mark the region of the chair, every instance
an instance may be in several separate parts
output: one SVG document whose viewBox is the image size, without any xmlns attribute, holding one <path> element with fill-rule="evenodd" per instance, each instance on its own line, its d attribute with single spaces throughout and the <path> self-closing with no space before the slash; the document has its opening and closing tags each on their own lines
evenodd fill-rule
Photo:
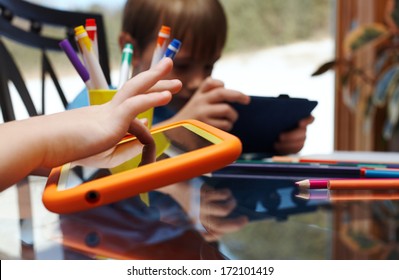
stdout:
<svg viewBox="0 0 399 280">
<path fill-rule="evenodd" d="M 77 51 L 77 47 L 74 37 L 74 27 L 85 24 L 86 18 L 95 18 L 97 25 L 97 30 L 99 50 L 99 56 L 100 64 L 106 77 L 108 83 L 111 84 L 108 53 L 106 43 L 105 29 L 102 15 L 95 13 L 74 12 L 58 10 L 37 5 L 19 0 L 0 0 L 0 106 L 4 122 L 15 120 L 15 114 L 10 93 L 10 82 L 13 83 L 29 115 L 33 116 L 41 114 L 45 114 L 45 80 L 48 75 L 53 82 L 64 107 L 67 108 L 68 102 L 65 96 L 51 62 L 48 53 L 51 51 L 62 51 L 57 43 L 61 40 L 67 37 Z M 4 38 L 37 50 L 41 53 L 41 112 L 37 109 L 28 90 L 20 70 L 15 62 L 11 52 L 9 51 L 4 43 Z M 43 30 L 45 27 L 60 30 L 56 36 L 44 34 Z M 24 28 L 15 23 L 19 20 L 27 22 L 30 27 Z"/>
</svg>

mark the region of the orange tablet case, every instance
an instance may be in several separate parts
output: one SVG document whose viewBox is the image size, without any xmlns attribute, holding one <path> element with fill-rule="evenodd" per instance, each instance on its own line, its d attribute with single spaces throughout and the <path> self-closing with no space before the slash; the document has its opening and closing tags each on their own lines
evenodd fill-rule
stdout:
<svg viewBox="0 0 399 280">
<path fill-rule="evenodd" d="M 195 120 L 186 120 L 151 130 L 152 134 L 162 135 L 176 128 L 183 127 L 209 141 L 210 145 L 172 157 L 164 159 L 131 169 L 120 170 L 126 163 L 109 169 L 114 174 L 83 183 L 75 187 L 66 189 L 62 185 L 63 177 L 68 176 L 71 164 L 67 164 L 53 169 L 49 176 L 42 198 L 45 207 L 52 212 L 61 213 L 69 213 L 84 210 L 114 202 L 181 181 L 187 180 L 221 168 L 233 162 L 240 156 L 242 147 L 239 139 L 231 134 Z M 130 141 L 134 141 L 135 137 L 131 136 L 130 138 L 122 140 L 119 145 Z M 163 148 L 167 148 L 168 143 L 162 142 Z M 161 152 L 157 149 L 157 156 Z"/>
</svg>

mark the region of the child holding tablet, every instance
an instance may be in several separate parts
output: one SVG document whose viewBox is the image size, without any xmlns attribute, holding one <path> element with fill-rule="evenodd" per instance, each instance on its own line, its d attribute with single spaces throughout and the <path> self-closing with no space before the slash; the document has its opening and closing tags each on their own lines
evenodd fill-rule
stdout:
<svg viewBox="0 0 399 280">
<path fill-rule="evenodd" d="M 150 67 L 158 33 L 162 25 L 170 26 L 171 30 L 171 38 L 176 38 L 182 41 L 182 47 L 174 60 L 174 68 L 171 72 L 169 77 L 177 78 L 183 82 L 183 88 L 168 105 L 156 108 L 154 115 L 154 122 L 168 123 L 186 119 L 196 119 L 224 130 L 229 131 L 239 116 L 230 104 L 234 103 L 249 104 L 250 98 L 242 93 L 237 91 L 225 88 L 222 81 L 216 80 L 211 77 L 213 66 L 220 57 L 226 41 L 227 31 L 227 20 L 223 8 L 218 0 L 171 0 L 167 1 L 147 0 L 128 0 L 125 5 L 119 42 L 121 48 L 127 43 L 133 43 L 135 51 L 132 62 L 135 75 Z M 305 143 L 307 125 L 313 122 L 313 115 L 300 121 L 296 129 L 281 134 L 278 140 L 274 145 L 275 151 L 279 154 L 287 154 L 299 152 Z"/>
</svg>

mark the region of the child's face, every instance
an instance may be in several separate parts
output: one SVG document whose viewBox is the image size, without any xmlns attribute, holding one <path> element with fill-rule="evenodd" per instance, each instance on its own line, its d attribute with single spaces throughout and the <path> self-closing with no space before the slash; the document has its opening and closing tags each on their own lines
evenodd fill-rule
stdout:
<svg viewBox="0 0 399 280">
<path fill-rule="evenodd" d="M 204 59 L 198 58 L 194 59 L 194 55 L 183 41 L 182 47 L 174 59 L 174 66 L 172 71 L 167 78 L 178 78 L 183 84 L 182 90 L 174 96 L 172 100 L 168 105 L 175 110 L 180 110 L 198 89 L 204 80 L 212 74 L 213 67 L 216 61 L 220 58 L 222 50 L 216 50 L 211 58 Z M 155 46 L 155 42 L 146 48 L 141 57 L 141 62 L 139 68 L 142 71 L 150 67 L 152 57 Z"/>
</svg>

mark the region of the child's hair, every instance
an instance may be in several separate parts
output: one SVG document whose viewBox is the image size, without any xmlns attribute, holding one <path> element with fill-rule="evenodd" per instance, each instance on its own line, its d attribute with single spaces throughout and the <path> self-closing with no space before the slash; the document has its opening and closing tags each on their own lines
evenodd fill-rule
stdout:
<svg viewBox="0 0 399 280">
<path fill-rule="evenodd" d="M 194 58 L 202 59 L 214 56 L 216 50 L 222 50 L 225 44 L 227 35 L 227 19 L 223 8 L 218 0 L 127 0 L 123 13 L 122 30 L 133 37 L 141 50 L 145 49 L 151 41 L 156 40 L 159 29 L 163 25 L 171 26 L 171 38 L 179 39 L 186 47 L 190 48 Z"/>
</svg>

